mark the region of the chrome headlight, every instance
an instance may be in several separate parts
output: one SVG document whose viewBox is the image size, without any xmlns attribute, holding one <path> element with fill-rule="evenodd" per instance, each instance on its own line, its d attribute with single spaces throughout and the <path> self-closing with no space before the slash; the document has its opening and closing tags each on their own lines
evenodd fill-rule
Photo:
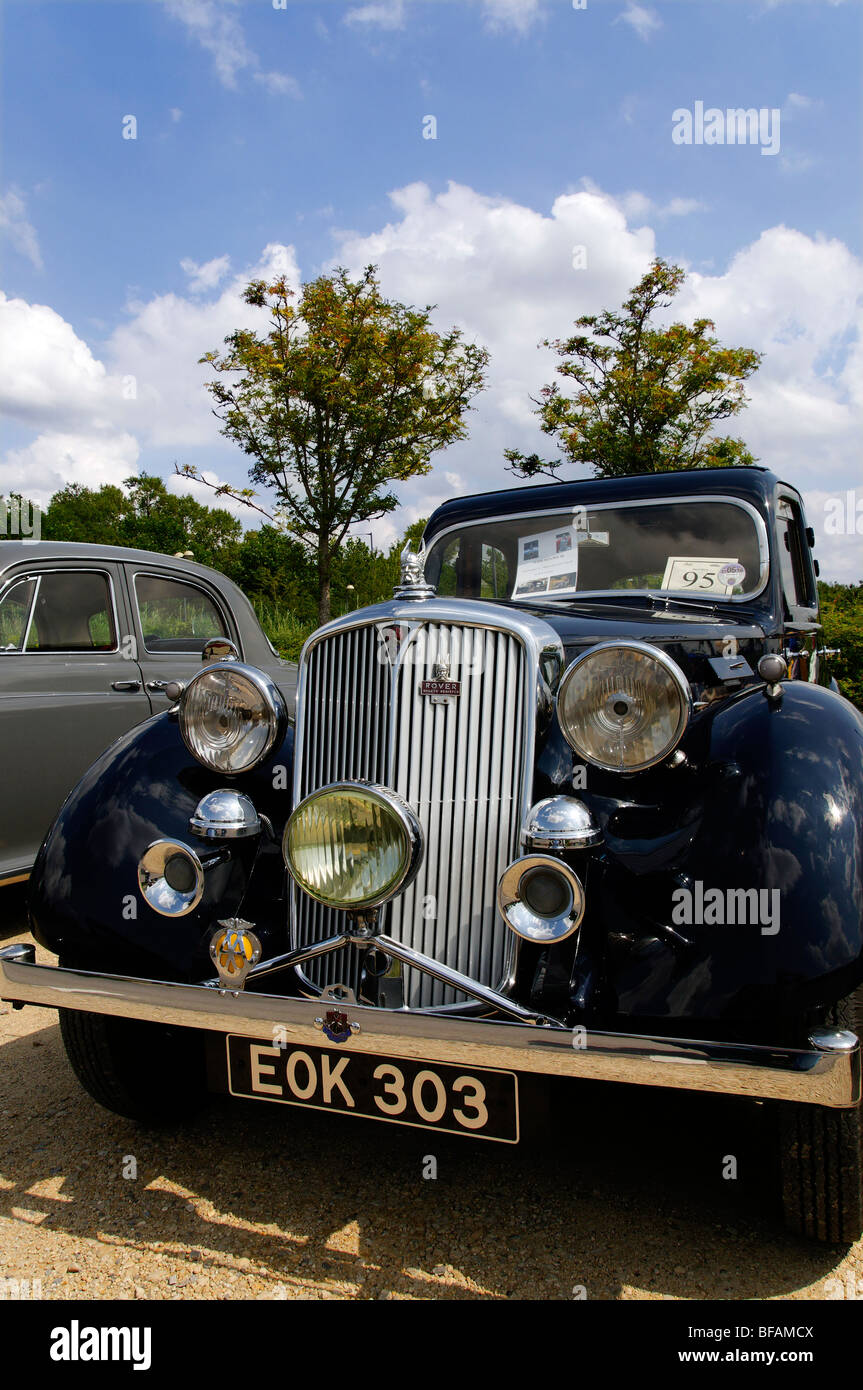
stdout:
<svg viewBox="0 0 863 1390">
<path fill-rule="evenodd" d="M 328 785 L 309 795 L 292 811 L 283 836 L 283 852 L 287 867 L 300 888 L 316 900 L 328 906 L 345 910 L 363 910 L 379 906 L 407 887 L 417 873 L 423 852 L 422 830 L 413 809 L 391 790 L 364 782 L 345 782 Z"/>
<path fill-rule="evenodd" d="M 286 723 L 285 703 L 278 689 L 266 675 L 252 667 L 234 662 L 206 667 L 191 680 L 182 697 L 179 715 L 180 731 L 188 749 L 198 760 L 213 771 L 225 774 L 238 774 L 248 771 L 263 760 L 281 737 Z"/>
<path fill-rule="evenodd" d="M 687 726 L 691 710 L 691 692 L 685 676 L 676 663 L 662 651 L 647 644 L 633 641 L 621 643 L 610 642 L 598 644 L 571 663 L 562 678 L 557 697 L 558 714 L 563 734 L 576 753 L 599 768 L 621 772 L 634 772 L 650 767 L 666 758 L 678 744 Z"/>
</svg>

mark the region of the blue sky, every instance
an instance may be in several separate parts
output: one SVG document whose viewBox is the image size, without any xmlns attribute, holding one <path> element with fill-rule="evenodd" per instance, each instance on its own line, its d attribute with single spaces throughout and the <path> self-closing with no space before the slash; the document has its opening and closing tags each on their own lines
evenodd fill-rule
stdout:
<svg viewBox="0 0 863 1390">
<path fill-rule="evenodd" d="M 590 0 L 580 9 L 567 0 L 386 0 L 365 4 L 216 0 L 10 0 L 3 9 L 2 290 L 0 489 L 26 485 L 44 497 L 65 481 L 113 482 L 140 468 L 167 474 L 175 457 L 235 482 L 244 481 L 245 460 L 219 436 L 195 360 L 248 315 L 238 295 L 250 274 L 278 266 L 298 280 L 335 264 L 379 263 L 384 291 L 415 302 L 436 302 L 441 327 L 456 321 L 493 351 L 493 380 L 472 417 L 472 440 L 440 455 L 432 474 L 405 487 L 400 516 L 379 525 L 379 541 L 453 491 L 510 485 L 500 451 L 539 444 L 529 398 L 552 372 L 538 339 L 564 333 L 576 315 L 619 302 L 657 253 L 690 271 L 677 313 L 712 315 L 723 339 L 761 348 L 767 355 L 749 411 L 730 427 L 751 439 L 760 458 L 806 490 L 816 529 L 829 497 L 856 487 L 861 500 L 860 198 L 861 6 L 856 0 L 656 0 Z M 696 104 L 780 112 L 777 153 L 739 142 L 681 145 L 672 140 L 673 112 Z M 836 577 L 859 576 L 859 536 L 825 536 L 819 548 Z M 586 266 L 574 269 L 575 245 L 585 246 Z M 136 119 L 135 139 L 122 138 L 127 116 Z M 422 138 L 428 116 L 436 120 L 436 139 Z"/>
</svg>

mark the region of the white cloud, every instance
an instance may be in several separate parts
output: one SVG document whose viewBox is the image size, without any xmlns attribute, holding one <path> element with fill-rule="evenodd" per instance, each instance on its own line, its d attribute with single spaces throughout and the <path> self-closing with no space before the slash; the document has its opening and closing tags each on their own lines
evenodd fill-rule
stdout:
<svg viewBox="0 0 863 1390">
<path fill-rule="evenodd" d="M 440 454 L 432 472 L 401 487 L 399 514 L 371 524 L 377 546 L 389 543 L 407 523 L 430 512 L 445 496 L 517 485 L 502 459 L 507 446 L 555 457 L 554 444 L 538 430 L 531 398 L 554 377 L 555 353 L 536 344 L 568 333 L 576 317 L 620 304 L 657 254 L 656 218 L 693 212 L 692 200 L 672 198 L 658 207 L 637 191 L 620 200 L 591 185 L 558 197 L 546 213 L 454 183 L 436 196 L 421 182 L 391 193 L 391 221 L 370 235 L 339 233 L 333 259 L 357 273 L 370 262 L 378 265 L 384 294 L 416 305 L 437 304 L 433 319 L 440 328 L 455 324 L 492 351 L 489 384 L 468 418 L 472 438 Z M 260 323 L 260 312 L 244 304 L 241 293 L 249 278 L 282 273 L 295 285 L 300 277 L 292 247 L 266 246 L 259 265 L 231 274 L 221 258 L 185 264 L 193 285 L 185 294 L 167 293 L 128 306 L 126 319 L 96 354 L 53 309 L 0 298 L 0 407 L 38 436 L 0 463 L 0 488 L 25 485 L 39 494 L 71 479 L 85 482 L 120 481 L 132 471 L 140 448 L 160 447 L 182 457 L 194 448 L 206 449 L 213 476 L 245 484 L 247 460 L 220 439 L 198 358 L 238 326 Z M 863 266 L 842 242 L 778 226 L 767 229 L 714 273 L 691 272 L 668 317 L 714 319 L 719 340 L 764 351 L 764 365 L 747 385 L 752 402 L 744 414 L 726 423 L 728 432 L 743 435 L 760 461 L 810 495 L 824 577 L 853 578 L 860 574 L 859 539 L 823 535 L 823 497 L 861 486 L 858 442 L 863 435 L 863 345 L 858 304 L 863 290 Z M 170 486 L 208 498 L 201 485 L 178 480 Z M 136 399 L 126 399 L 122 386 L 135 378 Z"/>
<path fill-rule="evenodd" d="M 236 0 L 162 0 L 170 16 L 182 23 L 190 37 L 197 41 L 212 58 L 216 74 L 222 85 L 229 90 L 238 90 L 240 74 L 247 73 L 271 92 L 298 97 L 301 93 L 299 85 L 294 78 L 284 74 L 262 71 L 258 56 L 247 43 L 243 28 L 237 16 Z"/>
<path fill-rule="evenodd" d="M 278 72 L 272 71 L 270 72 L 258 72 L 254 74 L 254 80 L 272 94 L 279 95 L 288 95 L 298 98 L 302 95 L 300 86 L 296 79 L 291 76 Z"/>
<path fill-rule="evenodd" d="M 483 0 L 483 12 L 490 27 L 499 30 L 510 28 L 520 33 L 526 32 L 538 18 L 540 13 L 539 0 Z"/>
<path fill-rule="evenodd" d="M 498 31 L 512 29 L 519 33 L 525 33 L 540 16 L 540 0 L 482 0 L 482 13 L 489 28 Z M 349 9 L 344 17 L 346 23 L 353 25 L 375 27 L 387 30 L 398 30 L 406 27 L 407 13 L 405 0 L 371 0 L 371 2 Z"/>
<path fill-rule="evenodd" d="M 238 273 L 213 299 L 167 294 L 128 306 L 128 317 L 103 346 L 101 360 L 54 309 L 0 296 L 0 409 L 12 419 L 39 432 L 31 445 L 9 451 L 0 462 L 0 487 L 22 489 L 41 501 L 66 482 L 75 481 L 98 487 L 104 482 L 119 483 L 131 473 L 142 449 L 148 446 L 178 450 L 203 446 L 230 454 L 230 447 L 222 444 L 204 385 L 209 371 L 197 361 L 207 350 L 220 348 L 226 336 L 237 327 L 260 323 L 260 312 L 243 303 L 242 292 L 249 279 L 284 274 L 295 284 L 300 280 L 292 247 L 267 245 L 258 264 Z M 196 269 L 202 273 L 214 265 L 212 261 Z M 243 477 L 246 467 L 241 460 L 237 476 Z"/>
<path fill-rule="evenodd" d="M 47 305 L 32 305 L 21 299 L 9 299 L 0 291 L 0 411 L 17 421 L 38 426 L 64 429 L 75 428 L 103 420 L 112 408 L 112 402 L 120 398 L 121 384 L 118 378 L 111 378 L 103 365 L 63 318 Z"/>
<path fill-rule="evenodd" d="M 126 478 L 135 474 L 140 451 L 137 440 L 131 434 L 114 432 L 74 433 L 47 431 L 23 448 L 10 450 L 0 462 L 0 492 L 21 491 L 44 508 L 54 493 L 70 483 L 76 483 L 97 489 L 104 484 L 121 485 Z"/>
<path fill-rule="evenodd" d="M 577 316 L 620 304 L 657 252 L 654 230 L 639 220 L 658 211 L 645 195 L 629 195 L 633 227 L 621 202 L 592 187 L 556 198 L 549 215 L 454 184 L 435 198 L 423 183 L 393 192 L 394 220 L 372 236 L 343 235 L 336 260 L 357 271 L 370 261 L 379 264 L 384 293 L 416 304 L 437 303 L 436 324 L 456 324 L 492 351 L 489 385 L 469 417 L 472 438 L 441 455 L 434 472 L 401 488 L 406 521 L 427 513 L 441 497 L 442 468 L 453 469 L 464 481 L 464 492 L 517 485 L 502 461 L 503 448 L 513 447 L 555 458 L 553 442 L 538 431 L 530 397 L 554 377 L 555 355 L 533 347 L 543 338 L 565 336 Z M 762 463 L 801 488 L 860 486 L 859 438 L 863 436 L 863 353 L 858 296 L 863 288 L 863 267 L 843 243 L 776 226 L 736 254 L 723 274 L 691 274 L 669 316 L 677 318 L 712 317 L 721 341 L 764 351 L 765 362 L 747 386 L 752 402 L 744 414 L 727 422 L 727 433 L 742 434 Z M 848 547 L 820 534 L 818 552 L 825 575 L 847 569 Z M 693 211 L 692 200 L 673 198 L 659 210 L 671 215 Z M 573 270 L 573 246 L 585 247 L 587 269 Z"/>
<path fill-rule="evenodd" d="M 182 269 L 189 277 L 189 291 L 196 294 L 211 290 L 217 286 L 227 272 L 230 266 L 230 259 L 227 254 L 199 265 L 191 259 L 183 259 L 180 264 Z"/>
<path fill-rule="evenodd" d="M 654 32 L 661 28 L 662 23 L 655 11 L 632 0 L 627 0 L 627 7 L 618 17 L 616 22 L 621 21 L 630 25 L 642 40 L 647 41 Z"/>
<path fill-rule="evenodd" d="M 377 0 L 377 3 L 370 3 L 348 10 L 344 20 L 347 24 L 376 26 L 385 29 L 393 30 L 403 28 L 405 24 L 405 13 L 404 0 Z"/>
<path fill-rule="evenodd" d="M 173 123 L 177 123 L 182 119 L 183 113 L 180 108 L 172 107 L 169 114 Z"/>
<path fill-rule="evenodd" d="M 26 201 L 19 189 L 13 187 L 4 195 L 0 196 L 0 231 L 9 241 L 16 251 L 30 261 L 37 270 L 44 268 L 36 232 L 27 217 Z"/>
<path fill-rule="evenodd" d="M 121 424 L 124 381 L 107 370 L 65 320 L 51 308 L 0 295 L 0 409 L 12 420 L 38 431 L 36 437 L 23 447 L 9 450 L 0 462 L 0 492 L 19 489 L 44 506 L 53 492 L 71 481 L 99 487 L 102 483 L 119 483 L 134 471 L 139 452 L 138 440 Z"/>
<path fill-rule="evenodd" d="M 651 217 L 661 220 L 671 217 L 686 216 L 698 212 L 707 210 L 707 204 L 695 198 L 673 197 L 666 203 L 657 203 L 640 191 L 631 191 L 618 197 L 616 200 L 629 221 Z M 591 191 L 600 191 L 588 180 L 583 183 Z"/>
<path fill-rule="evenodd" d="M 708 209 L 708 205 L 702 201 L 697 199 L 680 197 L 674 197 L 663 207 L 659 209 L 660 215 L 673 216 L 683 216 Z"/>
<path fill-rule="evenodd" d="M 815 554 L 819 560 L 822 578 L 835 582 L 854 583 L 861 579 L 861 537 L 858 533 L 835 535 L 837 501 L 843 507 L 839 514 L 848 530 L 858 520 L 857 505 L 863 498 L 863 487 L 828 490 L 807 488 L 802 490 L 808 523 L 813 526 L 816 534 Z M 825 530 L 825 524 L 829 518 L 831 526 L 830 535 Z"/>
<path fill-rule="evenodd" d="M 264 249 L 259 264 L 233 276 L 215 299 L 197 295 L 194 300 L 171 292 L 129 305 L 129 319 L 114 331 L 106 346 L 105 356 L 113 371 L 120 376 L 133 375 L 137 382 L 137 399 L 125 402 L 124 418 L 143 440 L 159 447 L 190 447 L 217 442 L 217 427 L 211 412 L 212 400 L 202 385 L 208 378 L 208 369 L 197 364 L 200 357 L 209 350 L 220 349 L 226 336 L 238 327 L 260 325 L 262 312 L 245 304 L 241 294 L 249 280 L 284 274 L 295 285 L 300 279 L 293 248 L 273 243 Z"/>
</svg>

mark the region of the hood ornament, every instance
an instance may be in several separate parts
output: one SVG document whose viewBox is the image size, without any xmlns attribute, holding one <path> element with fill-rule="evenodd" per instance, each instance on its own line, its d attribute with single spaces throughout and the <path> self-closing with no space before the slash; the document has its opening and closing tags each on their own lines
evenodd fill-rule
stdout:
<svg viewBox="0 0 863 1390">
<path fill-rule="evenodd" d="M 394 599 L 422 599 L 434 597 L 436 592 L 435 587 L 425 581 L 424 574 L 426 555 L 425 548 L 421 545 L 418 552 L 414 552 L 409 541 L 401 554 L 401 577 L 400 584 L 394 591 Z"/>
</svg>

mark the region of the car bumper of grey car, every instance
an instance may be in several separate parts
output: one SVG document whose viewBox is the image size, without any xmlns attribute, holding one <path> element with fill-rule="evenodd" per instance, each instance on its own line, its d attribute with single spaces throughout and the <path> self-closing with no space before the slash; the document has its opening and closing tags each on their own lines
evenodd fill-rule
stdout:
<svg viewBox="0 0 863 1390">
<path fill-rule="evenodd" d="M 825 1029 L 813 1032 L 808 1050 L 604 1032 L 585 1029 L 376 1008 L 352 1003 L 346 1006 L 351 1034 L 341 1046 L 352 1052 L 477 1067 L 504 1068 L 520 1073 L 668 1087 L 846 1108 L 859 1104 L 861 1096 L 860 1042 L 852 1035 Z M 32 948 L 14 946 L 0 949 L 0 998 L 15 1004 L 69 1009 L 259 1039 L 272 1039 L 277 1033 L 289 1046 L 320 1045 L 323 1002 L 252 992 L 225 992 L 211 985 L 189 985 L 59 968 L 32 963 Z"/>
</svg>

